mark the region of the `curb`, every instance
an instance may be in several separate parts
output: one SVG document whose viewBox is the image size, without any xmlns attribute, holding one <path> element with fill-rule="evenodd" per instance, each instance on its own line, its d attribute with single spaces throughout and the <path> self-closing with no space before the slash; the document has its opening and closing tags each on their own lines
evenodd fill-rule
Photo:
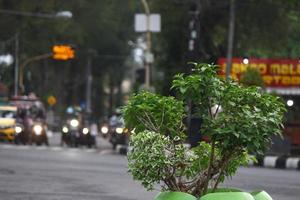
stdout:
<svg viewBox="0 0 300 200">
<path fill-rule="evenodd" d="M 249 165 L 250 166 L 256 166 L 269 168 L 284 169 L 289 169 L 300 170 L 300 158 L 298 157 L 280 156 L 267 156 L 263 157 L 257 158 L 257 163 L 250 162 Z"/>
<path fill-rule="evenodd" d="M 289 169 L 300 170 L 300 157 L 279 156 L 278 156 L 267 156 L 263 157 L 258 157 L 257 160 L 259 162 L 255 163 L 252 161 L 249 162 L 249 166 L 253 166 L 269 168 L 284 169 Z M 132 150 L 131 149 L 131 147 L 129 147 L 126 145 L 117 145 L 116 149 L 116 153 L 123 155 L 126 155 L 128 151 Z"/>
</svg>

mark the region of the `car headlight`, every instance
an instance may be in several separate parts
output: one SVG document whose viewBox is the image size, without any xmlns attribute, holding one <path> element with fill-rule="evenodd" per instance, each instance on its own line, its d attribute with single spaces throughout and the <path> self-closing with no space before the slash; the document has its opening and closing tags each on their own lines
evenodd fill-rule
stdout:
<svg viewBox="0 0 300 200">
<path fill-rule="evenodd" d="M 88 134 L 89 130 L 88 128 L 83 128 L 82 132 L 84 135 Z"/>
<path fill-rule="evenodd" d="M 42 131 L 42 129 L 43 129 L 41 125 L 34 125 L 33 129 L 36 135 L 41 135 Z"/>
<path fill-rule="evenodd" d="M 15 126 L 15 130 L 16 134 L 18 134 L 22 132 L 23 128 L 20 126 Z"/>
<path fill-rule="evenodd" d="M 62 129 L 63 134 L 64 133 L 68 133 L 69 130 L 65 125 Z"/>
<path fill-rule="evenodd" d="M 116 133 L 121 134 L 123 133 L 123 128 L 119 127 L 116 128 Z"/>
<path fill-rule="evenodd" d="M 70 122 L 70 124 L 71 126 L 76 128 L 77 127 L 79 126 L 79 121 L 76 119 L 72 119 Z"/>
<path fill-rule="evenodd" d="M 103 126 L 101 127 L 101 131 L 103 134 L 107 134 L 109 130 L 107 126 Z"/>
</svg>

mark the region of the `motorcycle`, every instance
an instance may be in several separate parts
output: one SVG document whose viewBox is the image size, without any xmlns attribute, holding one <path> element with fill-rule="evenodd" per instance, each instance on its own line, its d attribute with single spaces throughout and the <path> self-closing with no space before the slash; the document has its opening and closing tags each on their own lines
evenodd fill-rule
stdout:
<svg viewBox="0 0 300 200">
<path fill-rule="evenodd" d="M 73 119 L 68 119 L 64 125 L 62 126 L 61 133 L 61 145 L 65 144 L 70 147 L 77 147 L 79 144 L 79 135 L 80 137 L 79 128 L 79 120 L 76 118 L 71 118 Z"/>
<path fill-rule="evenodd" d="M 23 144 L 31 144 L 35 143 L 36 145 L 40 145 L 44 144 L 48 146 L 49 144 L 47 134 L 47 126 L 45 118 L 45 109 L 41 101 L 35 98 L 30 98 L 26 97 L 16 97 L 11 100 L 12 104 L 16 105 L 18 109 L 15 130 L 15 136 L 14 140 L 16 144 L 22 143 Z"/>
<path fill-rule="evenodd" d="M 125 127 L 124 122 L 122 119 L 123 118 L 116 118 L 112 117 L 112 119 L 109 125 L 110 126 L 105 125 L 101 127 L 101 130 L 102 134 L 109 138 L 109 141 L 112 145 L 113 149 L 116 149 L 117 145 L 127 145 L 128 143 L 128 136 L 129 130 Z M 112 122 L 113 120 L 113 124 Z"/>
<path fill-rule="evenodd" d="M 40 145 L 44 144 L 48 146 L 49 146 L 49 144 L 47 134 L 47 127 L 41 122 L 37 121 L 37 123 L 36 121 L 32 127 L 31 136 L 31 143 L 34 143 L 39 146 Z"/>
<path fill-rule="evenodd" d="M 96 136 L 92 134 L 88 126 L 86 125 L 80 124 L 80 120 L 76 118 L 73 118 L 69 120 L 62 126 L 61 132 L 62 136 L 61 137 L 61 143 L 62 147 L 65 144 L 70 147 L 86 146 L 89 148 L 94 147 L 92 146 L 96 147 Z"/>
</svg>

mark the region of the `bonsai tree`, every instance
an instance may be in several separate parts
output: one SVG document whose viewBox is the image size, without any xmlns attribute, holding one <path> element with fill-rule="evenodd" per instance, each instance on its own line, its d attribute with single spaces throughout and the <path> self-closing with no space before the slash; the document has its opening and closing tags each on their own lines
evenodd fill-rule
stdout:
<svg viewBox="0 0 300 200">
<path fill-rule="evenodd" d="M 124 117 L 127 127 L 133 129 L 130 140 L 130 144 L 133 148 L 128 154 L 128 160 L 129 170 L 132 174 L 134 179 L 139 180 L 146 189 L 151 190 L 160 183 L 162 190 L 186 192 L 198 198 L 210 192 L 214 192 L 218 186 L 227 177 L 234 175 L 240 165 L 246 165 L 251 158 L 248 153 L 255 154 L 263 154 L 271 140 L 272 135 L 281 135 L 282 119 L 285 109 L 284 105 L 277 97 L 267 94 L 262 94 L 258 88 L 254 87 L 245 88 L 234 82 L 224 80 L 217 75 L 218 67 L 214 65 L 194 63 L 194 69 L 190 75 L 179 74 L 175 76 L 172 88 L 178 91 L 179 98 L 162 96 L 144 91 L 131 97 L 128 103 L 124 108 Z M 186 138 L 184 120 L 186 116 L 186 103 L 191 100 L 197 109 L 195 114 L 200 116 L 203 120 L 201 133 L 209 137 L 209 142 L 200 142 L 198 146 L 191 149 L 185 147 Z"/>
</svg>

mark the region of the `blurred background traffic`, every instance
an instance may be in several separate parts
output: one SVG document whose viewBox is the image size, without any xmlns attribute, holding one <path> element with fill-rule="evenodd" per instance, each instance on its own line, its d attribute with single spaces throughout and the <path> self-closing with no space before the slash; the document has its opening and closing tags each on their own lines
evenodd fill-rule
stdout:
<svg viewBox="0 0 300 200">
<path fill-rule="evenodd" d="M 59 144 L 73 147 L 82 146 L 97 147 L 96 136 L 101 136 L 111 142 L 113 149 L 119 144 L 128 144 L 128 132 L 120 115 L 120 108 L 125 105 L 130 95 L 143 89 L 151 90 L 164 95 L 174 95 L 174 91 L 169 91 L 171 78 L 177 73 L 190 71 L 189 61 L 216 63 L 222 66 L 220 75 L 230 76 L 242 82 L 248 67 L 261 73 L 249 73 L 250 78 L 244 78 L 244 83 L 261 86 L 266 92 L 273 92 L 280 96 L 287 104 L 288 110 L 285 123 L 284 140 L 274 138 L 273 153 L 286 154 L 298 154 L 300 145 L 299 97 L 300 91 L 300 67 L 299 63 L 300 47 L 299 39 L 300 29 L 299 1 L 267 0 L 224 1 L 218 0 L 132 0 L 128 1 L 116 0 L 87 1 L 83 0 L 61 1 L 53 0 L 42 1 L 34 0 L 0 0 L 0 89 L 1 101 L 0 138 L 4 141 L 20 144 L 49 145 L 47 133 L 58 133 L 62 136 Z M 187 121 L 189 141 L 193 145 L 202 138 L 199 132 L 201 120 L 190 115 Z"/>
</svg>

